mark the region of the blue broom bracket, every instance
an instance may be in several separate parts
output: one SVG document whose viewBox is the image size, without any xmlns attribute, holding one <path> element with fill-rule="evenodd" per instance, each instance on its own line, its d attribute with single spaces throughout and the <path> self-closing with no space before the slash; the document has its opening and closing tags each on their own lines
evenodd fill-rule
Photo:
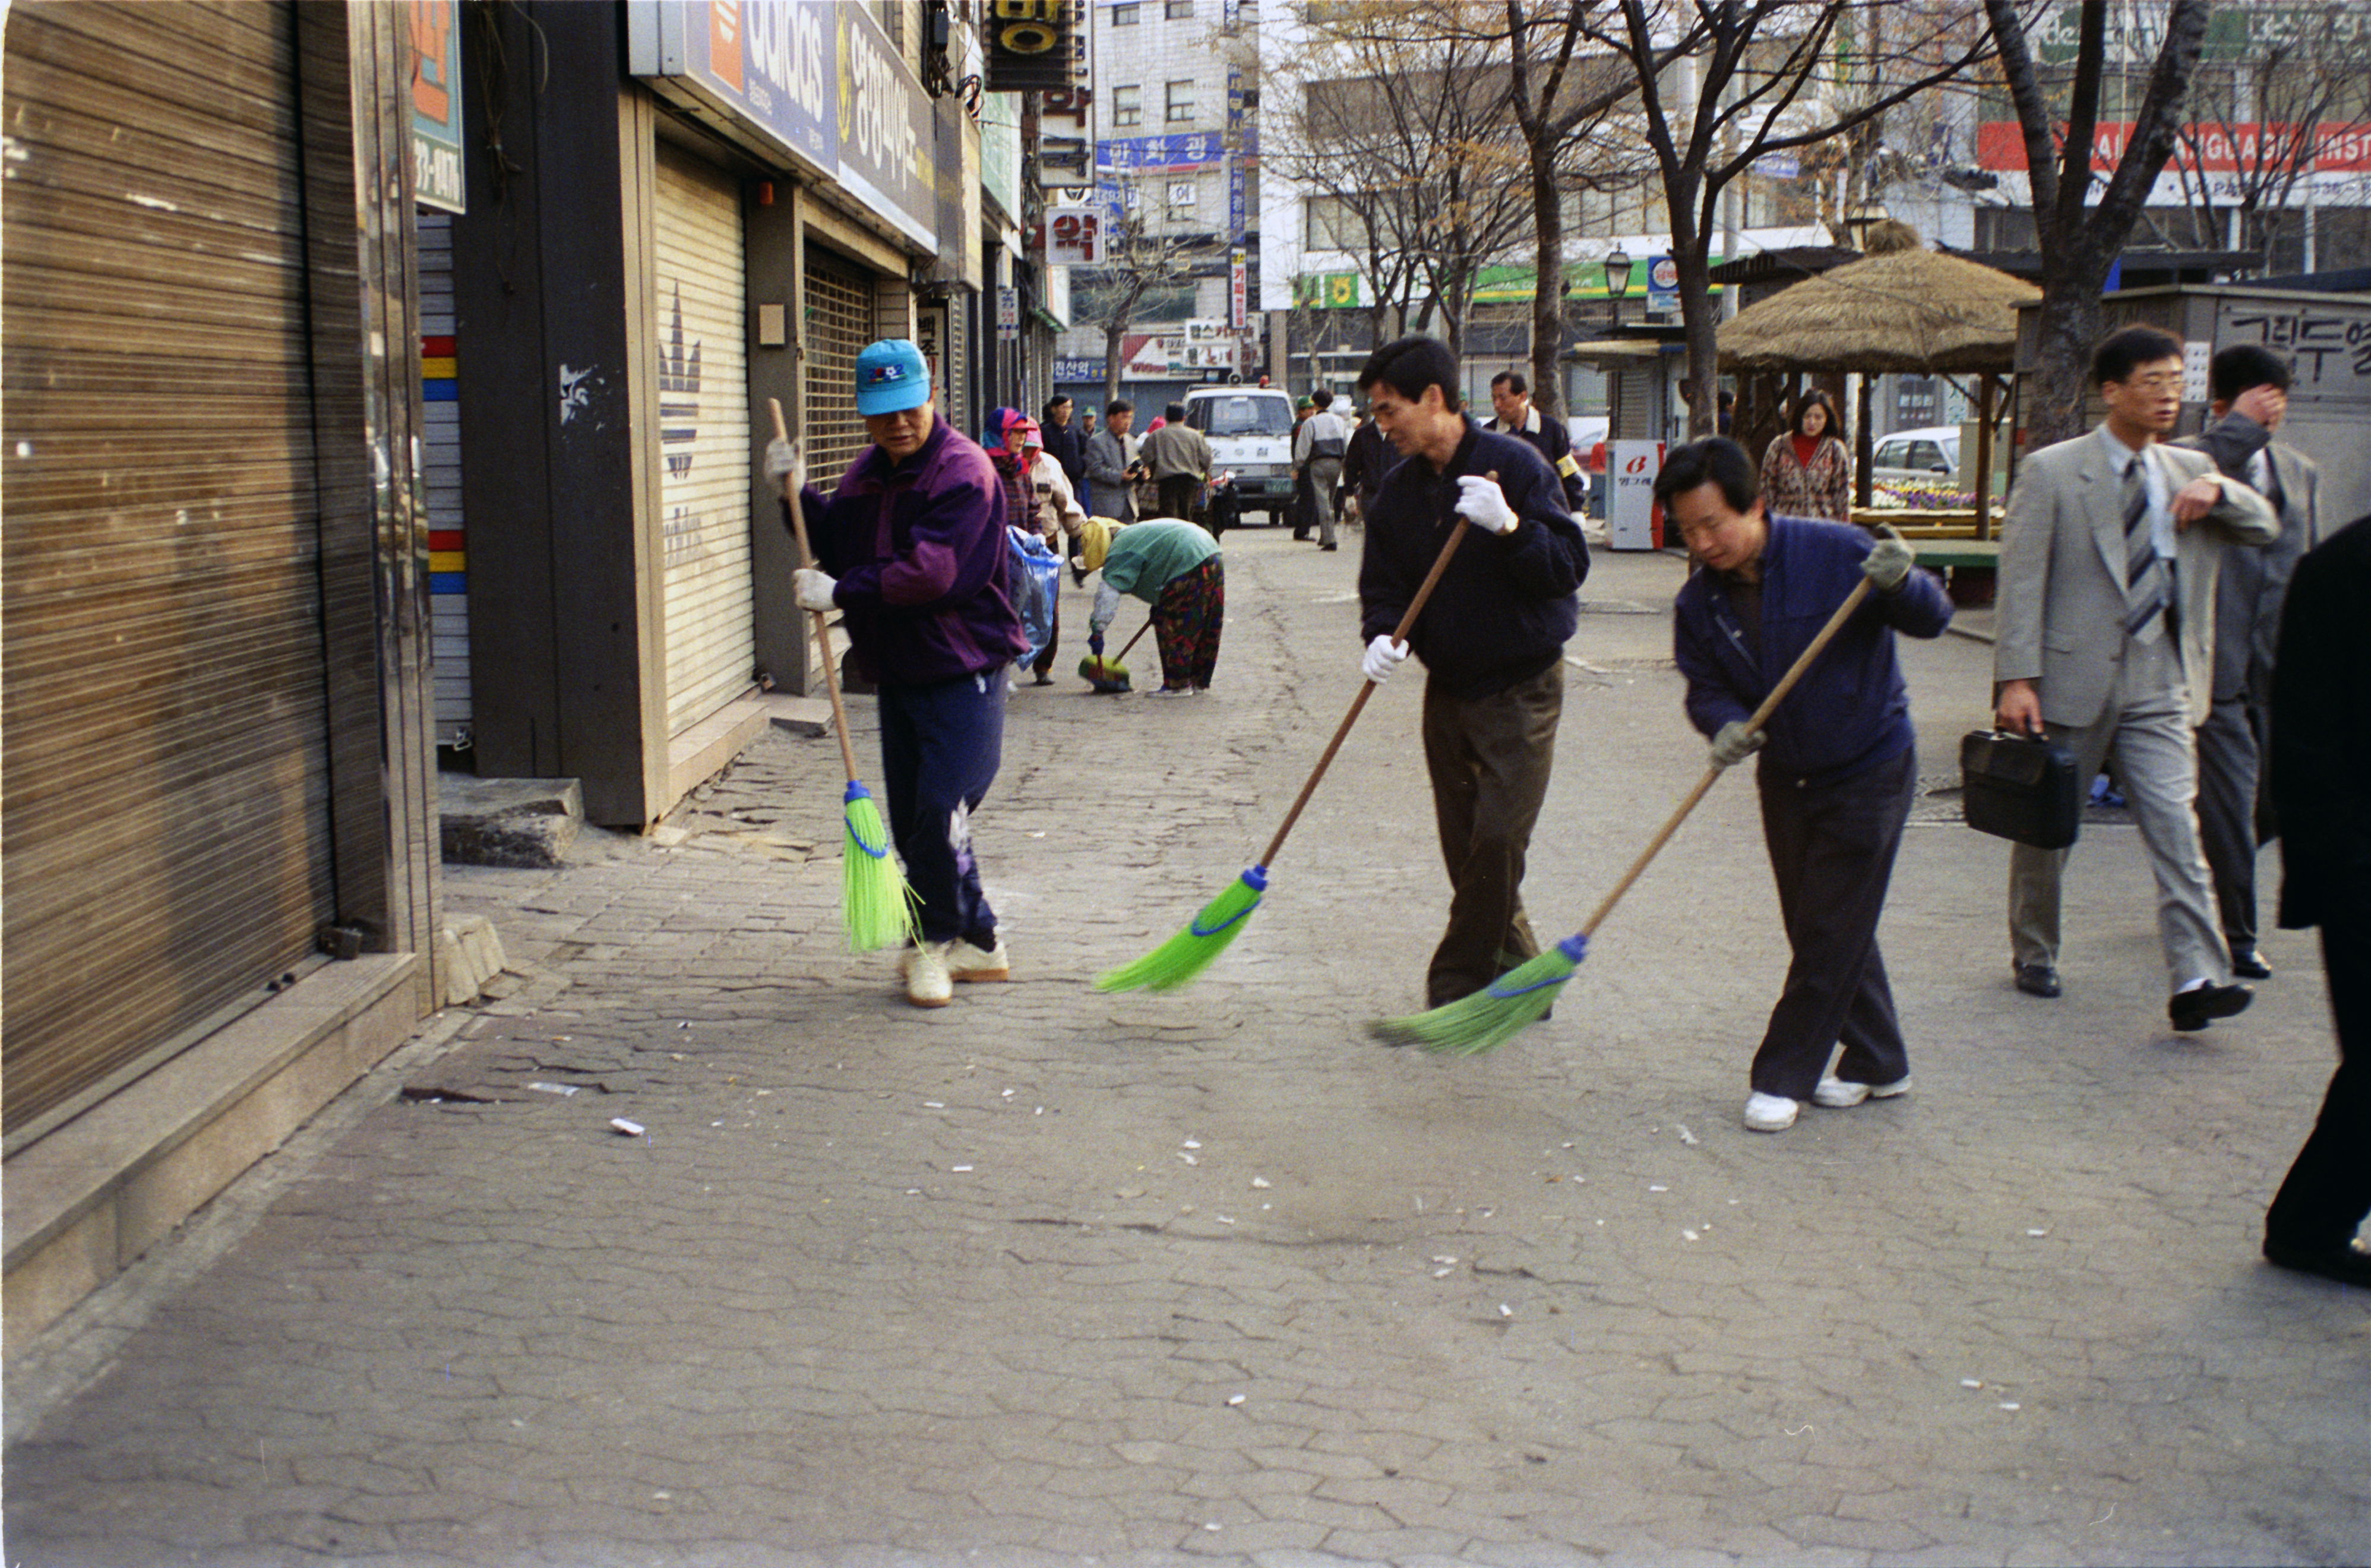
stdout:
<svg viewBox="0 0 2371 1568">
<path fill-rule="evenodd" d="M 1557 951 L 1576 965 L 1584 960 L 1588 948 L 1588 939 L 1586 933 L 1576 933 L 1557 944 Z"/>
</svg>

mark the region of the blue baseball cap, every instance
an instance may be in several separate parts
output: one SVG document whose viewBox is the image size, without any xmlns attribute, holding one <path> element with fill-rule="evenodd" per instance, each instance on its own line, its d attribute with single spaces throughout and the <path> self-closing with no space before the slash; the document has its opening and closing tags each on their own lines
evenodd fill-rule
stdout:
<svg viewBox="0 0 2371 1568">
<path fill-rule="evenodd" d="M 929 369 L 920 351 L 911 340 L 900 339 L 877 340 L 861 351 L 856 363 L 856 405 L 861 416 L 886 414 L 914 409 L 929 400 L 931 389 Z"/>
</svg>

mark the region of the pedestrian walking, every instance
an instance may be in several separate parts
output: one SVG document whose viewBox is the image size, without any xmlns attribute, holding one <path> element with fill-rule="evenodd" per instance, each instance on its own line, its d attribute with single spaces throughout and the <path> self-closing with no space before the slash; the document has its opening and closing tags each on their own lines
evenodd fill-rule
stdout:
<svg viewBox="0 0 2371 1568">
<path fill-rule="evenodd" d="M 1897 536 L 1879 539 L 1848 525 L 1770 513 L 1743 447 L 1718 436 L 1674 448 L 1657 477 L 1654 496 L 1700 563 L 1675 600 L 1675 654 L 1690 721 L 1711 740 L 1711 763 L 1727 768 L 1757 753 L 1762 825 L 1793 960 L 1752 1066 L 1744 1121 L 1750 1130 L 1776 1133 L 1793 1125 L 1804 1101 L 1838 1109 L 1909 1091 L 1909 1061 L 1877 939 L 1878 924 L 1917 782 L 1914 738 L 1894 633 L 1934 639 L 1949 625 L 1952 607 L 1936 577 L 1912 570 L 1913 554 Z M 1864 578 L 1874 589 L 1758 732 L 1747 721 Z"/>
<path fill-rule="evenodd" d="M 1527 380 L 1520 372 L 1505 371 L 1493 377 L 1490 388 L 1494 418 L 1484 425 L 1486 430 L 1518 436 L 1536 449 L 1558 477 L 1566 496 L 1567 509 L 1576 518 L 1586 513 L 1587 482 L 1579 463 L 1574 458 L 1568 431 L 1563 422 L 1537 409 L 1530 398 Z"/>
<path fill-rule="evenodd" d="M 1092 489 L 1085 461 L 1087 436 L 1081 427 L 1073 423 L 1073 399 L 1058 394 L 1048 399 L 1042 409 L 1040 429 L 1047 456 L 1060 468 L 1082 511 L 1091 510 Z"/>
<path fill-rule="evenodd" d="M 1293 427 L 1288 443 L 1293 483 L 1289 511 L 1294 542 L 1307 542 L 1313 517 L 1307 468 L 1300 455 L 1301 431 L 1315 412 L 1316 406 L 1312 397 L 1304 395 L 1295 402 Z"/>
<path fill-rule="evenodd" d="M 1306 478 L 1309 514 L 1318 525 L 1320 549 L 1327 551 L 1336 550 L 1335 499 L 1349 433 L 1331 409 L 1335 394 L 1322 387 L 1311 395 L 1313 410 L 1295 431 L 1293 455 L 1296 468 Z"/>
<path fill-rule="evenodd" d="M 2280 824 L 2284 871 L 2279 917 L 2283 928 L 2319 927 L 2340 1057 L 2316 1124 L 2267 1211 L 2263 1252 L 2277 1266 L 2371 1287 L 2371 1256 L 2356 1238 L 2371 1207 L 2371 515 L 2350 525 L 2300 559 L 2289 584 L 2272 678 L 2269 781 Z"/>
<path fill-rule="evenodd" d="M 1428 667 L 1421 730 L 1440 840 L 1452 891 L 1447 928 L 1427 968 L 1428 1007 L 1474 993 L 1540 951 L 1520 898 L 1530 838 L 1550 779 L 1564 691 L 1562 648 L 1578 626 L 1577 591 L 1589 571 L 1589 550 L 1552 472 L 1534 450 L 1515 437 L 1486 432 L 1463 409 L 1457 360 L 1443 342 L 1412 335 L 1378 348 L 1359 372 L 1358 386 L 1400 461 L 1382 480 L 1369 515 L 1359 579 L 1364 678 L 1379 684 L 1413 651 Z M 1391 636 L 1461 516 L 1475 533 L 1451 559 L 1404 643 Z"/>
<path fill-rule="evenodd" d="M 1046 456 L 1041 426 L 1015 409 L 993 409 L 988 430 L 993 441 L 989 449 L 1006 493 L 1008 521 L 1014 526 L 1039 534 L 1058 561 L 1070 552 L 1070 546 L 1085 518 L 1060 467 Z M 1058 649 L 1059 627 L 1058 572 L 1047 592 L 1047 640 L 1030 662 L 1034 686 L 1052 686 L 1051 668 Z"/>
<path fill-rule="evenodd" d="M 859 670 L 876 686 L 890 830 L 916 897 L 919 940 L 902 961 L 908 1000 L 920 1008 L 946 1006 L 954 982 L 1007 979 L 1010 955 L 981 883 L 970 825 L 999 769 L 1009 665 L 1026 647 L 1008 590 L 1011 552 L 1006 535 L 1006 490 L 987 454 L 934 414 L 929 369 L 918 347 L 906 340 L 884 340 L 862 350 L 855 366 L 856 406 L 873 443 L 855 458 L 830 496 L 802 487 L 818 566 L 793 573 L 794 593 L 803 609 L 840 610 Z M 769 454 L 769 470 L 788 472 L 788 444 Z"/>
<path fill-rule="evenodd" d="M 1371 411 L 1359 421 L 1347 443 L 1341 479 L 1347 494 L 1346 515 L 1355 506 L 1355 520 L 1361 522 L 1371 508 L 1387 469 L 1397 460 Z"/>
<path fill-rule="evenodd" d="M 1763 501 L 1774 513 L 1850 523 L 1853 485 L 1852 459 L 1833 400 L 1823 390 L 1813 389 L 1805 394 L 1793 411 L 1789 429 L 1773 439 L 1763 455 L 1760 486 Z"/>
<path fill-rule="evenodd" d="M 1190 521 L 1197 518 L 1201 490 L 1210 477 L 1214 459 L 1212 449 L 1202 432 L 1186 424 L 1185 404 L 1168 404 L 1163 421 L 1148 433 L 1140 448 L 1140 458 L 1149 466 L 1157 488 L 1161 514 Z"/>
<path fill-rule="evenodd" d="M 2197 774 L 2194 731 L 2210 711 L 2219 570 L 2227 546 L 2268 544 L 2279 532 L 2272 509 L 2255 491 L 2217 473 L 2205 455 L 2161 444 L 2180 412 L 2183 345 L 2159 329 L 2133 326 L 2111 334 L 2097 348 L 2090 375 L 2107 410 L 2098 429 L 2030 455 L 2008 499 L 1996 583 L 1995 723 L 2002 731 L 2044 735 L 2073 751 L 2079 778 L 2091 778 L 2112 751 L 2157 883 L 2159 935 L 2170 982 L 2169 1018 L 2175 1030 L 2194 1031 L 2246 1009 L 2253 993 L 2233 980 L 2194 816 Z M 2059 997 L 2060 884 L 2068 851 L 2011 847 L 2008 908 L 2014 984 L 2022 993 L 2046 998 Z"/>
<path fill-rule="evenodd" d="M 2270 813 L 2261 778 L 2282 605 L 2296 562 L 2318 542 L 2319 468 L 2306 455 L 2274 438 L 2285 416 L 2291 370 L 2282 358 L 2262 345 L 2244 344 L 2222 350 L 2209 364 L 2210 421 L 2203 432 L 2180 444 L 2205 452 L 2223 474 L 2246 483 L 2268 500 L 2280 522 L 2280 536 L 2261 549 L 2229 550 L 2223 559 L 2215 603 L 2215 657 L 2208 717 L 2197 729 L 2198 810 L 2202 840 L 2234 974 L 2248 981 L 2271 978 L 2258 948 L 2257 857 Z"/>
<path fill-rule="evenodd" d="M 1130 436 L 1134 409 L 1132 402 L 1116 398 L 1106 408 L 1103 428 L 1097 431 L 1088 443 L 1086 463 L 1089 478 L 1101 510 L 1090 510 L 1090 515 L 1098 515 L 1124 524 L 1136 521 L 1133 485 L 1143 474 Z"/>
<path fill-rule="evenodd" d="M 1151 519 L 1116 530 L 1102 559 L 1100 582 L 1090 619 L 1092 651 L 1100 657 L 1104 635 L 1117 615 L 1121 595 L 1129 594 L 1151 605 L 1155 638 L 1162 670 L 1162 684 L 1147 696 L 1181 697 L 1207 691 L 1212 683 L 1224 620 L 1224 574 L 1222 552 L 1212 536 L 1198 525 L 1173 519 Z"/>
</svg>

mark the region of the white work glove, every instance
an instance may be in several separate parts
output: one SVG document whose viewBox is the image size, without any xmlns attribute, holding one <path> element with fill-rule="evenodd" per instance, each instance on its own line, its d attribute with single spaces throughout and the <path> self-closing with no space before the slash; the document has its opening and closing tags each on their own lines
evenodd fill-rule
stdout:
<svg viewBox="0 0 2371 1568">
<path fill-rule="evenodd" d="M 802 568 L 793 571 L 794 594 L 800 606 L 807 611 L 827 612 L 836 607 L 834 594 L 837 584 L 834 578 L 818 569 Z"/>
<path fill-rule="evenodd" d="M 1762 747 L 1766 742 L 1766 734 L 1760 731 L 1749 730 L 1746 721 L 1740 720 L 1725 723 L 1714 736 L 1709 748 L 1709 761 L 1714 767 L 1725 769 L 1737 764 Z"/>
<path fill-rule="evenodd" d="M 1914 552 L 1890 524 L 1879 526 L 1879 540 L 1862 562 L 1860 570 L 1877 590 L 1889 593 L 1901 585 L 1914 563 Z"/>
<path fill-rule="evenodd" d="M 764 467 L 767 478 L 779 483 L 787 478 L 794 488 L 804 489 L 805 478 L 803 451 L 798 444 L 788 439 L 777 438 L 769 443 L 765 452 Z"/>
<path fill-rule="evenodd" d="M 1455 513 L 1467 519 L 1473 526 L 1494 535 L 1506 535 L 1516 527 L 1520 519 L 1509 504 L 1499 485 L 1490 478 L 1468 475 L 1458 478 L 1461 494 L 1454 507 Z"/>
<path fill-rule="evenodd" d="M 1407 657 L 1409 650 L 1405 643 L 1394 641 L 1389 633 L 1377 635 L 1371 642 L 1362 659 L 1361 669 L 1364 679 L 1378 685 L 1385 681 L 1399 663 Z"/>
</svg>

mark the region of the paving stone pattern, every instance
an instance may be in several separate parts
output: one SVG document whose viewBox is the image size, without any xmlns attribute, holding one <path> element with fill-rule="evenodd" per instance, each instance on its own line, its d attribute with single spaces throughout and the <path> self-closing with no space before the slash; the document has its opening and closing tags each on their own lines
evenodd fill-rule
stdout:
<svg viewBox="0 0 2371 1568">
<path fill-rule="evenodd" d="M 74 1316 L 13 1373 L 11 1397 L 110 1331 L 98 1373 L 18 1421 L 6 1470 L 7 1561 L 33 1564 L 795 1565 L 1316 1563 L 2320 1563 L 2371 1558 L 2371 1302 L 2256 1262 L 2261 1209 L 2311 1119 L 2332 1055 L 2312 943 L 2281 932 L 2257 1009 L 2197 1036 L 2167 1031 L 2146 869 L 2129 828 L 2094 824 L 2069 872 L 2065 1000 L 2037 1003 L 2007 986 L 2003 848 L 1926 810 L 1908 839 L 1884 935 L 1913 1048 L 1916 1092 L 1756 1136 L 1739 1126 L 1747 1062 L 1786 962 L 1747 778 L 1726 778 L 1607 925 L 1549 1021 L 1489 1057 L 1448 1062 L 1369 1044 L 1361 1021 L 1414 1006 L 1445 901 L 1415 733 L 1420 671 L 1380 692 L 1276 867 L 1268 900 L 1211 974 L 1172 996 L 1097 996 L 1088 978 L 1172 933 L 1264 844 L 1356 687 L 1355 549 L 1327 556 L 1256 531 L 1229 536 L 1231 618 L 1215 695 L 1182 703 L 1091 697 L 1078 681 L 1014 692 L 1003 773 L 976 827 L 1016 973 L 930 1014 L 904 1004 L 888 959 L 839 951 L 837 747 L 773 733 L 649 840 L 588 832 L 561 870 L 447 870 L 452 910 L 492 916 L 525 987 L 467 1018 L 443 1054 L 385 1075 L 209 1267 L 140 1303 L 141 1273 Z M 1670 558 L 1602 558 L 1572 658 L 1560 767 L 1529 882 L 1544 936 L 1575 928 L 1703 767 L 1669 663 Z M 1910 651 L 1926 774 L 1947 785 L 1958 733 L 1984 716 L 1989 649 L 1953 637 Z"/>
</svg>

